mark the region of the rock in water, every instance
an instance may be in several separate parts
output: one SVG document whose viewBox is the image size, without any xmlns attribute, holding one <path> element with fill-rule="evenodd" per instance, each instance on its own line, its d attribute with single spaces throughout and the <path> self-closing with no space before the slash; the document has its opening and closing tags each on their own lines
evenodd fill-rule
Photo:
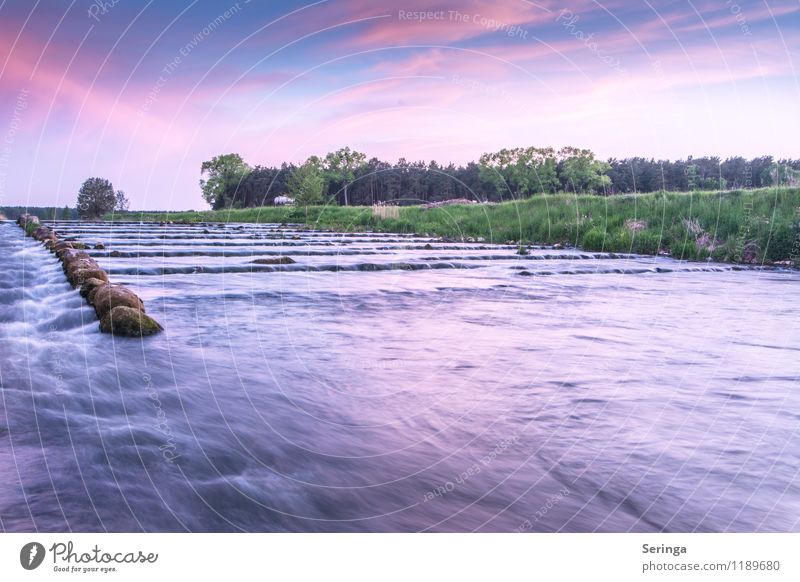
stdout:
<svg viewBox="0 0 800 582">
<path fill-rule="evenodd" d="M 99 265 L 93 258 L 79 258 L 64 262 L 64 269 L 69 279 L 73 276 L 73 273 L 79 270 L 90 269 L 100 269 Z"/>
<path fill-rule="evenodd" d="M 57 242 L 54 246 L 54 248 L 56 252 L 61 251 L 67 249 L 71 249 L 75 248 L 72 242 L 62 240 L 62 241 Z"/>
<path fill-rule="evenodd" d="M 122 306 L 133 308 L 144 312 L 144 305 L 138 296 L 130 290 L 123 286 L 107 284 L 99 287 L 94 291 L 93 302 L 98 318 L 103 319 L 105 315 L 115 307 Z"/>
<path fill-rule="evenodd" d="M 257 264 L 294 264 L 295 262 L 292 258 L 285 256 L 281 257 L 271 258 L 266 258 L 256 259 L 250 263 Z"/>
<path fill-rule="evenodd" d="M 49 228 L 44 226 L 41 226 L 35 230 L 32 235 L 34 238 L 40 241 L 44 241 L 49 239 L 55 236 Z"/>
<path fill-rule="evenodd" d="M 71 271 L 69 278 L 70 283 L 77 287 L 82 287 L 88 280 L 93 279 L 101 280 L 103 283 L 108 282 L 108 275 L 101 269 L 98 268 L 94 269 L 80 269 Z"/>
<path fill-rule="evenodd" d="M 66 250 L 61 252 L 59 257 L 63 264 L 63 267 L 65 271 L 71 263 L 77 260 L 82 259 L 88 259 L 93 260 L 90 255 L 84 251 L 80 251 L 71 249 Z"/>
<path fill-rule="evenodd" d="M 85 298 L 87 298 L 90 292 L 97 288 L 107 283 L 107 281 L 101 279 L 95 278 L 87 278 L 83 283 L 80 289 L 80 295 Z"/>
<path fill-rule="evenodd" d="M 124 306 L 117 306 L 112 309 L 101 319 L 100 326 L 101 332 L 130 337 L 141 337 L 155 334 L 163 330 L 162 326 L 140 310 Z"/>
<path fill-rule="evenodd" d="M 99 285 L 87 291 L 86 299 L 89 304 L 93 306 L 94 306 L 94 297 L 96 293 L 103 285 Z M 109 283 L 104 283 L 107 284 L 111 284 Z"/>
</svg>

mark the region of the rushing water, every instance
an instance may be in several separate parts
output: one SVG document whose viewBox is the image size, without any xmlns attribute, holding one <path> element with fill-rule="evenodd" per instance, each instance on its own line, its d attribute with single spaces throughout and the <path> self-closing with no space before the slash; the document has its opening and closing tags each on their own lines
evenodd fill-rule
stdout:
<svg viewBox="0 0 800 582">
<path fill-rule="evenodd" d="M 276 225 L 55 224 L 61 235 L 107 246 L 91 252 L 115 281 L 130 284 L 167 331 L 142 340 L 101 335 L 93 311 L 67 283 L 56 259 L 10 222 L 0 224 L 0 528 L 13 531 L 800 531 L 800 349 L 798 273 L 681 262 L 659 258 L 540 248 L 520 257 L 512 247 L 381 234 L 343 235 Z M 290 256 L 295 265 L 253 265 L 253 259 Z"/>
</svg>

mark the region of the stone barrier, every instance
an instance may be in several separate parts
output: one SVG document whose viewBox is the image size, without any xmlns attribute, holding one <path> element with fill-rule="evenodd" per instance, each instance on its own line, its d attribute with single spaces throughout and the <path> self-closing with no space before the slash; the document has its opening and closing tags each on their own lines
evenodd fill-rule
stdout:
<svg viewBox="0 0 800 582">
<path fill-rule="evenodd" d="M 138 296 L 125 286 L 111 283 L 107 274 L 85 250 L 88 246 L 77 241 L 68 241 L 59 239 L 57 232 L 49 227 L 41 225 L 38 217 L 23 213 L 16 221 L 24 229 L 27 235 L 43 243 L 46 248 L 56 255 L 61 262 L 67 279 L 94 308 L 100 322 L 101 332 L 122 336 L 139 337 L 155 334 L 163 330 L 162 326 L 145 312 L 144 304 Z"/>
</svg>

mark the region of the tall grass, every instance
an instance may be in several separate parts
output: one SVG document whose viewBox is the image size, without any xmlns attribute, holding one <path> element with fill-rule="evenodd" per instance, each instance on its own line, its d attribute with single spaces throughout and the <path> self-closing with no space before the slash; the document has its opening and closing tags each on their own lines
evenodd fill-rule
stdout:
<svg viewBox="0 0 800 582">
<path fill-rule="evenodd" d="M 325 206 L 304 208 L 270 207 L 224 211 L 131 214 L 114 218 L 163 221 L 300 222 L 309 226 L 348 231 L 369 229 L 379 231 L 434 235 L 457 239 L 483 237 L 487 242 L 544 243 L 569 245 L 591 250 L 650 254 L 667 253 L 679 258 L 698 260 L 708 258 L 729 262 L 772 262 L 797 258 L 800 235 L 800 188 L 739 191 L 679 193 L 667 192 L 606 197 L 568 194 L 541 195 L 523 200 L 489 205 L 457 205 L 428 209 L 417 206 L 401 207 L 399 218 L 380 219 L 374 216 L 370 207 Z"/>
<path fill-rule="evenodd" d="M 308 207 L 274 206 L 241 209 L 197 211 L 159 212 L 130 212 L 106 215 L 103 219 L 116 221 L 177 222 L 233 222 L 256 223 L 302 223 L 323 228 L 340 227 L 348 228 L 376 226 L 379 221 L 373 218 L 371 207 L 352 206 L 351 207 L 332 206 L 312 206 Z"/>
</svg>

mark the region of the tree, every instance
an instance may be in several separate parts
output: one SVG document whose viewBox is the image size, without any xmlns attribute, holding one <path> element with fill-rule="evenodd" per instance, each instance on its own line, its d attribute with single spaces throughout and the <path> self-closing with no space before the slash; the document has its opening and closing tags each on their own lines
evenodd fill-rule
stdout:
<svg viewBox="0 0 800 582">
<path fill-rule="evenodd" d="M 236 187 L 251 170 L 239 154 L 231 154 L 219 155 L 209 161 L 203 162 L 201 166 L 201 176 L 207 176 L 207 179 L 200 178 L 200 184 L 204 198 L 215 210 L 224 206 L 226 188 L 232 185 Z"/>
<path fill-rule="evenodd" d="M 772 184 L 784 187 L 797 187 L 800 183 L 800 172 L 792 167 L 792 160 L 781 159 L 771 165 L 770 175 Z"/>
<path fill-rule="evenodd" d="M 130 202 L 123 190 L 117 190 L 115 196 L 116 202 L 114 210 L 118 212 L 127 212 L 130 206 Z"/>
<path fill-rule="evenodd" d="M 117 198 L 112 183 L 106 179 L 94 177 L 86 180 L 82 185 L 79 192 L 77 202 L 78 212 L 82 218 L 95 219 L 110 211 L 114 210 L 117 202 Z"/>
<path fill-rule="evenodd" d="M 558 151 L 559 163 L 559 174 L 564 189 L 568 191 L 592 193 L 605 188 L 611 185 L 611 180 L 606 174 L 611 168 L 610 164 L 595 159 L 595 154 L 590 150 L 565 147 Z"/>
<path fill-rule="evenodd" d="M 322 161 L 316 156 L 311 156 L 305 163 L 294 170 L 290 176 L 287 184 L 289 196 L 293 198 L 298 206 L 307 206 L 321 203 L 323 199 L 323 192 L 325 184 L 322 169 Z"/>
<path fill-rule="evenodd" d="M 309 205 L 319 200 L 317 175 L 323 176 L 322 199 L 337 197 L 342 203 L 359 205 L 381 203 L 410 204 L 464 198 L 495 202 L 510 198 L 520 198 L 543 192 L 567 191 L 618 194 L 633 192 L 678 191 L 730 188 L 760 188 L 774 183 L 799 183 L 800 159 L 774 160 L 770 155 L 752 159 L 730 158 L 723 161 L 716 157 L 688 158 L 671 161 L 637 157 L 599 161 L 590 150 L 564 148 L 557 152 L 552 148 L 508 148 L 481 156 L 480 163 L 470 162 L 463 166 L 399 159 L 395 165 L 374 157 L 366 161 L 364 155 L 345 148 L 329 154 L 323 159 L 310 158 L 311 166 L 302 169 L 290 164 L 248 167 L 236 153 L 221 156 L 203 164 L 205 197 L 215 209 L 236 207 L 247 208 L 273 204 L 276 196 L 296 196 L 305 204 L 305 192 L 310 192 Z"/>
<path fill-rule="evenodd" d="M 354 180 L 355 171 L 365 164 L 366 158 L 365 154 L 352 150 L 348 147 L 344 147 L 334 152 L 327 154 L 323 166 L 329 181 L 335 181 L 341 183 L 344 197 L 344 205 L 348 206 L 348 186 Z"/>
<path fill-rule="evenodd" d="M 503 149 L 498 152 L 483 154 L 479 160 L 481 179 L 499 193 L 501 198 L 504 191 L 510 191 L 513 197 L 518 198 L 529 196 L 536 192 L 550 192 L 556 190 L 558 186 L 555 153 L 552 148 L 541 148 L 530 147 L 526 148 Z"/>
</svg>

